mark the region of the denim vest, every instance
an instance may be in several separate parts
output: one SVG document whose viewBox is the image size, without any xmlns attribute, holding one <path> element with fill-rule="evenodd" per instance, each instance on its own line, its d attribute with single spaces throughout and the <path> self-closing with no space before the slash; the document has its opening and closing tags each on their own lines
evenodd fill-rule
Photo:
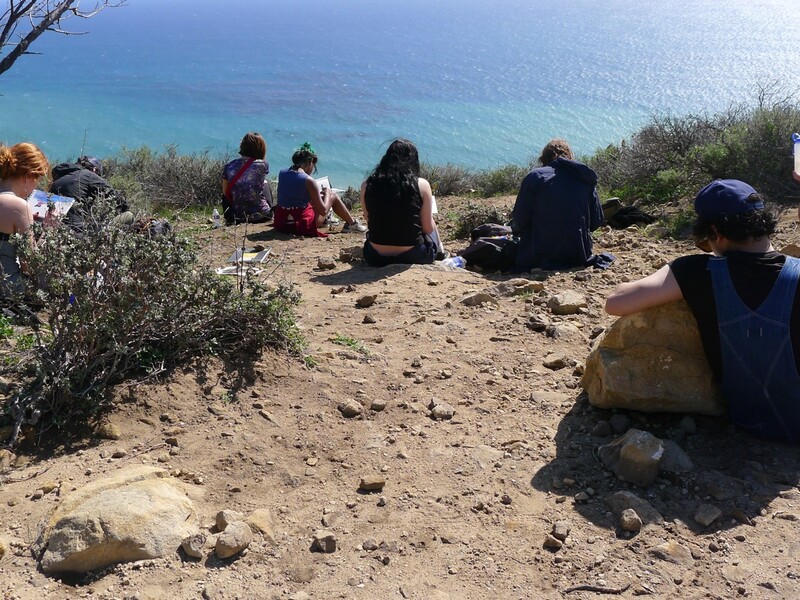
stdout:
<svg viewBox="0 0 800 600">
<path fill-rule="evenodd" d="M 793 443 L 800 443 L 800 377 L 796 368 L 789 327 L 797 285 L 800 278 L 800 260 L 787 256 L 786 261 L 768 296 L 755 311 L 746 306 L 735 291 L 725 258 L 710 258 L 708 265 L 711 276 L 719 327 L 723 369 L 722 386 L 723 395 L 728 403 L 731 421 L 756 436 L 772 440 Z"/>
</svg>

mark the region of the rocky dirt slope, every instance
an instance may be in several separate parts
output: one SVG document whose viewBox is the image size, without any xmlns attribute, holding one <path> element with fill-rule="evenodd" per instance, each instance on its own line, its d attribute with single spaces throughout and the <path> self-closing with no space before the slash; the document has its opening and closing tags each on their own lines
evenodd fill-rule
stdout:
<svg viewBox="0 0 800 600">
<path fill-rule="evenodd" d="M 318 269 L 319 257 L 338 257 L 341 249 L 360 243 L 360 236 L 339 233 L 326 239 L 289 239 L 264 226 L 206 231 L 200 234 L 208 264 L 221 265 L 241 241 L 271 245 L 270 280 L 292 280 L 304 295 L 298 318 L 310 345 L 311 369 L 275 351 L 174 373 L 164 381 L 118 388 L 116 409 L 108 416 L 112 440 L 88 439 L 44 457 L 32 452 L 3 457 L 0 489 L 0 599 L 81 598 L 216 598 L 493 599 L 633 597 L 674 598 L 800 598 L 800 454 L 797 449 L 764 443 L 739 434 L 722 419 L 603 411 L 590 405 L 577 384 L 592 339 L 614 320 L 602 311 L 604 299 L 618 282 L 639 276 L 692 249 L 689 243 L 653 239 L 637 229 L 599 232 L 596 249 L 618 256 L 611 270 L 535 273 L 527 279 L 542 282 L 541 290 L 497 288 L 511 277 L 421 266 L 378 269 L 336 261 L 333 270 Z M 210 531 L 217 511 L 270 509 L 274 521 L 272 535 L 258 534 L 244 554 L 223 560 L 208 551 L 202 560 L 179 554 L 112 567 L 95 574 L 62 581 L 39 573 L 28 549 L 40 524 L 65 495 L 104 475 L 138 464 L 162 466 L 191 488 L 201 524 Z M 599 465 L 594 451 L 632 426 L 678 442 L 694 463 L 694 470 L 679 476 L 662 477 L 645 490 L 622 482 Z M 619 491 L 635 493 L 650 521 L 637 533 L 625 532 L 607 499 Z M 587 306 L 575 314 L 556 316 L 547 306 L 548 299 L 569 290 L 585 296 Z M 313 537 L 321 529 L 335 538 L 334 553 L 311 552 Z M 778 244 L 800 241 L 792 215 L 783 221 Z M 443 214 L 457 213 L 467 201 L 442 199 Z M 464 297 L 489 290 L 494 295 L 470 307 Z M 375 491 L 359 490 L 362 478 L 385 482 Z M 375 296 L 370 307 L 357 306 L 365 296 Z"/>
</svg>

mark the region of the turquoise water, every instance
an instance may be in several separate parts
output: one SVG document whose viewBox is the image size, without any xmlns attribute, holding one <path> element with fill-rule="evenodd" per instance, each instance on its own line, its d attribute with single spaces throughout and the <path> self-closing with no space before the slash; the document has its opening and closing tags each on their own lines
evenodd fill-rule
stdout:
<svg viewBox="0 0 800 600">
<path fill-rule="evenodd" d="M 552 136 L 566 137 L 581 154 L 628 137 L 655 113 L 714 112 L 753 98 L 758 86 L 778 81 L 790 92 L 800 92 L 800 30 L 795 26 L 795 1 L 727 0 L 701 3 L 684 0 L 632 3 L 628 0 L 572 0 L 558 4 L 516 0 L 404 0 L 310 0 L 301 4 L 262 0 L 131 0 L 127 7 L 107 11 L 90 20 L 70 23 L 90 34 L 65 38 L 50 34 L 33 48 L 42 54 L 24 57 L 0 79 L 0 139 L 10 142 L 32 140 L 54 158 L 69 158 L 83 152 L 104 156 L 127 146 L 177 144 L 183 152 L 234 153 L 243 132 L 254 129 L 266 136 L 273 173 L 290 163 L 292 150 L 308 139 L 320 152 L 320 169 L 336 186 L 356 185 L 378 160 L 389 141 L 401 135 L 417 142 L 423 160 L 482 168 L 529 161 Z"/>
</svg>

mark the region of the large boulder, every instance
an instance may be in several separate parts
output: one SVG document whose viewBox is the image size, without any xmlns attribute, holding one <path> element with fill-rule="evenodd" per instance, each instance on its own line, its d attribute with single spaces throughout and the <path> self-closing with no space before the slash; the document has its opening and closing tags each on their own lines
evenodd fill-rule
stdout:
<svg viewBox="0 0 800 600">
<path fill-rule="evenodd" d="M 581 384 L 588 394 L 591 404 L 601 408 L 620 408 L 651 412 L 674 412 L 719 415 L 724 413 L 725 407 L 705 356 L 694 317 L 685 302 L 681 300 L 619 318 L 596 342 L 586 362 Z"/>
<path fill-rule="evenodd" d="M 89 484 L 64 498 L 44 525 L 33 547 L 34 552 L 41 555 L 40 566 L 47 573 L 73 572 L 82 573 L 99 569 L 117 563 L 162 557 L 176 551 L 184 538 L 199 531 L 194 523 L 195 512 L 192 502 L 165 470 L 144 466 L 124 470 L 112 476 Z"/>
</svg>

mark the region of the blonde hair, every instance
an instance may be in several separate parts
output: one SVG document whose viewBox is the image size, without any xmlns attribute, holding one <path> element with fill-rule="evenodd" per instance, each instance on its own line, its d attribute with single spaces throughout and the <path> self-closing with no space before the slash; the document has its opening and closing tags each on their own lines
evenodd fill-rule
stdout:
<svg viewBox="0 0 800 600">
<path fill-rule="evenodd" d="M 558 158 L 575 159 L 569 144 L 565 140 L 556 138 L 550 141 L 543 149 L 539 160 L 541 164 L 546 166 Z"/>
<path fill-rule="evenodd" d="M 38 147 L 31 143 L 24 142 L 9 146 L 0 146 L 0 179 L 4 180 L 19 177 L 33 177 L 38 179 L 49 174 L 49 162 Z"/>
</svg>

